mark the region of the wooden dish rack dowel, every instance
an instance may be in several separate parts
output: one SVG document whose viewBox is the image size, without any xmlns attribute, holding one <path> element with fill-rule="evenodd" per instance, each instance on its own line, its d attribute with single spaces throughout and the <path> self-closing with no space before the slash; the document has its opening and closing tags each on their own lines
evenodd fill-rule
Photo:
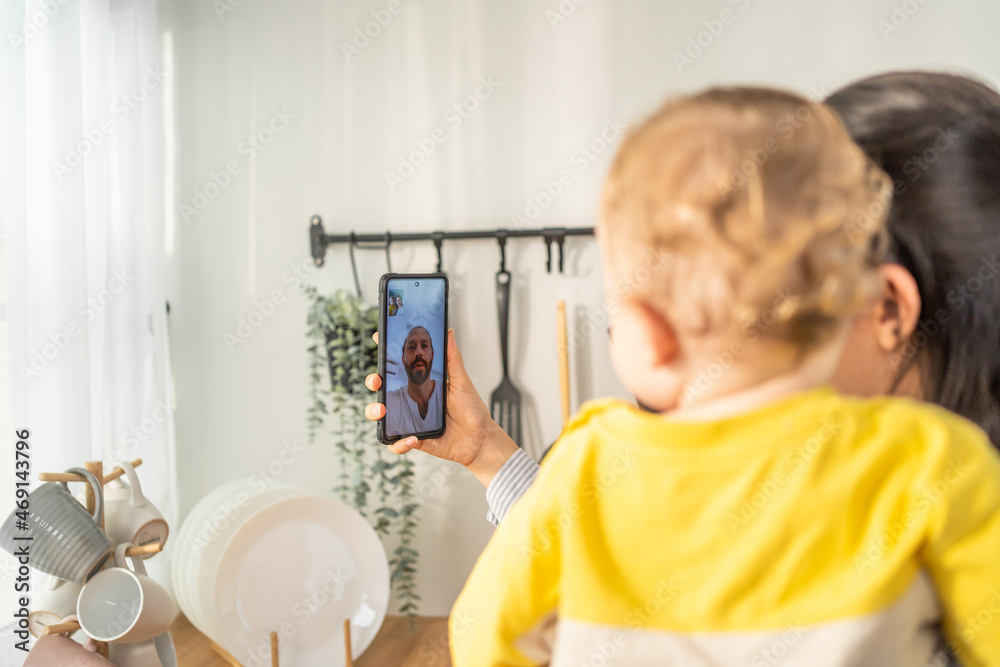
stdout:
<svg viewBox="0 0 1000 667">
<path fill-rule="evenodd" d="M 103 476 L 103 463 L 99 462 L 88 462 L 84 467 L 90 471 L 95 473 L 104 485 L 120 477 L 124 474 L 124 470 L 119 467 L 114 468 L 108 475 Z M 76 473 L 41 473 L 39 476 L 40 481 L 47 482 L 85 482 L 86 480 L 83 476 Z M 130 462 L 134 469 L 142 465 L 142 458 Z M 89 490 L 87 498 L 88 502 L 93 502 L 92 494 L 92 490 Z M 92 505 L 89 509 L 93 510 Z"/>
<path fill-rule="evenodd" d="M 351 636 L 350 619 L 345 619 L 343 623 L 343 627 L 345 647 L 345 663 L 346 667 L 353 667 L 352 646 Z"/>
<path fill-rule="evenodd" d="M 346 667 L 353 667 L 352 644 L 351 640 L 350 619 L 345 619 L 343 623 L 344 638 L 345 644 L 345 663 Z M 221 658 L 234 667 L 242 667 L 241 663 L 231 654 L 222 647 L 213 641 L 210 641 L 210 646 Z M 279 667 L 279 637 L 277 632 L 271 632 L 269 637 L 271 652 L 271 659 L 272 667 Z"/>
<path fill-rule="evenodd" d="M 74 633 L 81 629 L 81 625 L 75 621 L 69 621 L 67 622 L 54 624 L 47 626 L 42 629 L 42 635 L 46 636 L 65 632 Z"/>
</svg>

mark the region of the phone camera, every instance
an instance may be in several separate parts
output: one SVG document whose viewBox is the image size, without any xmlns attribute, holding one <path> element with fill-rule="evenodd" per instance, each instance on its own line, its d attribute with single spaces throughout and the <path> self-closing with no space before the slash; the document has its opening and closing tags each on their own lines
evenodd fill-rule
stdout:
<svg viewBox="0 0 1000 667">
<path fill-rule="evenodd" d="M 418 281 L 414 283 L 414 286 L 417 287 L 419 286 L 419 282 Z"/>
</svg>

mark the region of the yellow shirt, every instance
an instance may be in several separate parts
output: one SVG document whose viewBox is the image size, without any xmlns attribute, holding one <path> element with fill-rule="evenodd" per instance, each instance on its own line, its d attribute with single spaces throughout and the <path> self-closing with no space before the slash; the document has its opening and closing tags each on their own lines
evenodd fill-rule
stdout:
<svg viewBox="0 0 1000 667">
<path fill-rule="evenodd" d="M 551 664 L 558 667 L 629 665 L 876 666 L 935 664 L 944 643 L 933 623 L 942 619 L 948 646 L 966 666 L 1000 665 L 1000 459 L 978 427 L 942 409 L 899 398 L 853 399 L 824 387 L 773 403 L 752 412 L 713 422 L 683 422 L 644 412 L 614 399 L 587 404 L 571 422 L 545 461 L 534 485 L 513 508 L 482 555 L 453 609 L 450 626 L 455 667 Z"/>
</svg>

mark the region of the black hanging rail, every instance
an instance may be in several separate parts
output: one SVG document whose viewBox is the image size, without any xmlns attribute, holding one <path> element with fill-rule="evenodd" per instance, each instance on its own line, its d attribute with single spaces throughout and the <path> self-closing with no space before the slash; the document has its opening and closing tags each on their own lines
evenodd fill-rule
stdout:
<svg viewBox="0 0 1000 667">
<path fill-rule="evenodd" d="M 593 236 L 593 227 L 579 228 L 509 229 L 396 233 L 370 234 L 327 234 L 324 230 L 321 217 L 315 214 L 310 221 L 310 238 L 311 252 L 315 265 L 320 266 L 324 265 L 327 248 L 330 244 L 345 243 L 350 244 L 352 255 L 354 247 L 386 249 L 387 255 L 389 246 L 392 242 L 410 242 L 429 241 L 433 242 L 437 251 L 438 271 L 442 271 L 441 247 L 445 240 L 471 240 L 494 239 L 499 243 L 502 257 L 507 238 L 542 238 L 546 244 L 547 254 L 547 270 L 551 273 L 551 243 L 556 242 L 559 251 L 558 266 L 559 271 L 563 272 L 563 244 L 566 237 L 575 236 Z"/>
</svg>

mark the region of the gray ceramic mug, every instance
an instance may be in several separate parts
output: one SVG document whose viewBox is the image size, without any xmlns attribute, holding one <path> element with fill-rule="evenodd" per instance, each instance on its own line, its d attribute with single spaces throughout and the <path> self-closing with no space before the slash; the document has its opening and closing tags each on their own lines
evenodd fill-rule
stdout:
<svg viewBox="0 0 1000 667">
<path fill-rule="evenodd" d="M 66 471 L 82 475 L 93 488 L 95 496 L 95 510 L 93 516 L 71 494 L 65 482 L 46 482 L 29 494 L 27 510 L 15 509 L 0 528 L 0 547 L 35 569 L 72 582 L 83 583 L 100 570 L 112 552 L 111 542 L 101 527 L 103 515 L 103 489 L 100 481 L 90 472 L 82 468 L 72 468 Z"/>
</svg>

